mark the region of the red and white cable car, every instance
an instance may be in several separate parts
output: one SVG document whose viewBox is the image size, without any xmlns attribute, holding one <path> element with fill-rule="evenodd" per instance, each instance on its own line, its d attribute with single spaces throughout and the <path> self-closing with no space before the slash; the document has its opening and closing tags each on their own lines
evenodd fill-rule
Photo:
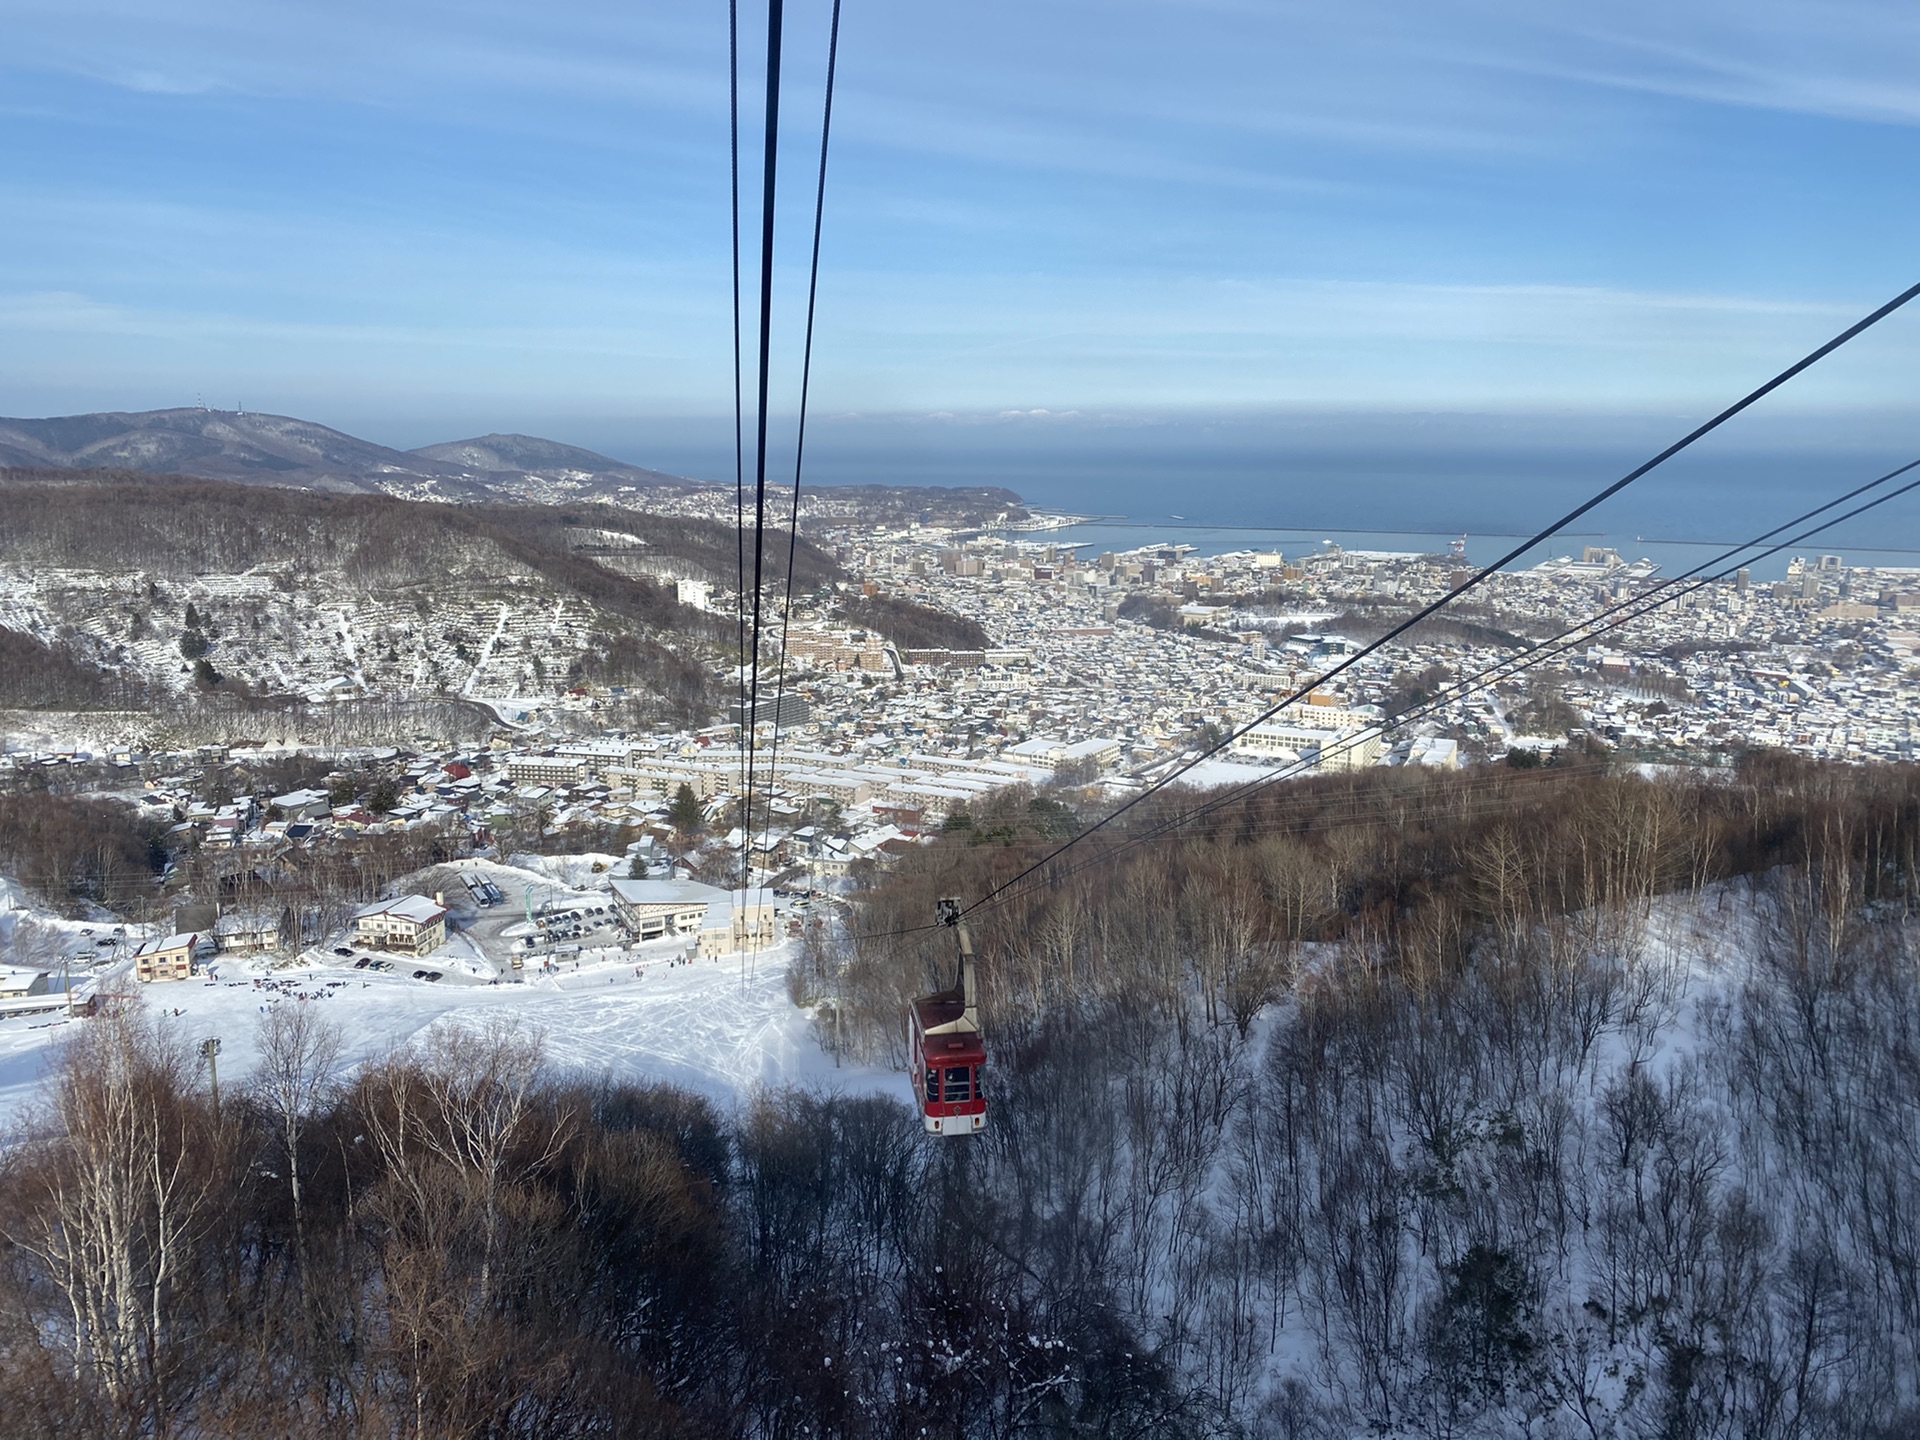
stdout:
<svg viewBox="0 0 1920 1440">
<path fill-rule="evenodd" d="M 982 1083 L 986 1052 L 979 1024 L 971 942 L 957 898 L 938 902 L 938 923 L 956 928 L 960 954 L 958 983 L 951 989 L 919 997 L 909 1005 L 907 1035 L 909 1064 L 912 1068 L 916 1100 L 927 1133 L 946 1136 L 976 1133 L 985 1127 L 986 1105 Z"/>
</svg>

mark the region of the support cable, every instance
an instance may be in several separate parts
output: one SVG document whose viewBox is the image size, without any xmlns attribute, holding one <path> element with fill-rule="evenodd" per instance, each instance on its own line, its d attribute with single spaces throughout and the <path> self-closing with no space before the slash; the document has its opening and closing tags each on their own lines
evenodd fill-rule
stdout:
<svg viewBox="0 0 1920 1440">
<path fill-rule="evenodd" d="M 1748 556 L 1742 553 L 1919 467 L 1917 459 L 1708 560 L 1650 590 L 1629 598 L 1514 655 L 1501 658 L 1382 726 L 1368 728 L 1379 735 L 1402 728 L 1460 701 L 1467 695 L 1509 679 L 1574 647 L 1619 629 L 1725 578 L 1740 568 L 1768 558 L 1920 488 L 1920 478 Z M 1251 798 L 1279 782 L 1300 776 L 1312 768 L 1302 761 L 1208 797 L 1201 804 L 1124 841 L 1119 847 L 1036 883 L 1053 884 L 1070 878 L 1096 863 L 1106 863 L 1131 848 L 1162 839 L 1191 824 Z M 1354 735 L 1330 748 L 1334 757 L 1344 754 L 1371 736 Z M 1032 889 L 1005 894 L 993 903 L 1007 902 Z"/>
<path fill-rule="evenodd" d="M 1913 460 L 1722 552 L 1681 573 L 1558 632 L 1517 654 L 1500 658 L 1384 724 L 1335 744 L 1330 753 L 1337 757 L 1373 735 L 1393 732 L 1459 702 L 1468 695 L 1511 678 L 1575 646 L 1615 631 L 1764 559 L 1801 544 L 1889 502 L 1920 489 L 1918 478 L 1782 540 L 1776 537 L 1920 468 L 1920 460 Z M 1119 847 L 1089 858 L 1024 890 L 1012 891 L 1012 887 L 1038 867 L 1030 866 L 968 909 L 976 910 L 1016 899 L 1042 884 L 1055 885 L 1134 848 L 1160 839 L 1285 780 L 1297 778 L 1311 768 L 1302 761 L 1207 797 L 1201 804 L 1126 838 Z M 887 939 L 939 928 L 929 925 L 852 936 L 859 940 Z"/>
</svg>

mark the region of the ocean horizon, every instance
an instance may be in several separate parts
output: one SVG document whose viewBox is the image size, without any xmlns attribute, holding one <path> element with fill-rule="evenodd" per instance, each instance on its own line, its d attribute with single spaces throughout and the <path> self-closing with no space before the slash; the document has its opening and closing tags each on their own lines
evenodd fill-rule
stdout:
<svg viewBox="0 0 1920 1440">
<path fill-rule="evenodd" d="M 1356 548 L 1429 551 L 1466 535 L 1469 558 L 1481 564 L 1557 519 L 1691 430 L 1703 416 L 1422 415 L 1386 414 L 1192 415 L 1157 420 L 829 417 L 810 427 L 803 483 L 811 487 L 870 484 L 1004 487 L 1035 508 L 1099 518 L 1106 530 L 1072 537 L 1117 550 L 1168 539 L 1206 551 L 1339 540 Z M 1740 417 L 1581 517 L 1531 558 L 1573 553 L 1589 543 L 1687 568 L 1725 549 L 1920 457 L 1920 424 L 1903 412 L 1864 416 L 1757 413 Z M 682 474 L 730 482 L 733 472 L 732 438 L 709 423 L 652 425 L 645 436 L 611 428 L 576 442 Z M 1804 548 L 1881 566 L 1920 565 L 1920 490 L 1806 540 Z M 792 483 L 791 429 L 778 426 L 769 483 Z M 1793 549 L 1765 567 L 1783 570 Z"/>
</svg>

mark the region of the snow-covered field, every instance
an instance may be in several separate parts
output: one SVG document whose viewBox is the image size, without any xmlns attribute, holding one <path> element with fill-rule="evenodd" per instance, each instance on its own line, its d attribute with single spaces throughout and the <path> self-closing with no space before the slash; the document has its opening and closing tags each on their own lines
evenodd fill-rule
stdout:
<svg viewBox="0 0 1920 1440">
<path fill-rule="evenodd" d="M 1199 789 L 1211 789 L 1257 782 L 1275 774 L 1280 767 L 1220 758 L 1203 760 L 1180 775 L 1179 784 Z"/>
<path fill-rule="evenodd" d="M 809 1015 L 791 1004 L 786 993 L 787 949 L 779 946 L 750 957 L 670 965 L 667 947 L 657 959 L 633 958 L 515 984 L 435 984 L 332 965 L 304 965 L 267 972 L 234 960 L 215 961 L 213 978 L 137 987 L 130 974 L 102 977 L 102 991 L 134 991 L 189 1042 L 218 1037 L 221 1086 L 242 1085 L 259 1060 L 255 1037 L 266 1008 L 286 1004 L 318 1005 L 346 1036 L 345 1060 L 351 1067 L 376 1059 L 436 1026 L 474 1024 L 504 1013 L 545 1034 L 547 1061 L 557 1074 L 681 1085 L 727 1106 L 744 1101 L 759 1087 L 797 1085 L 829 1091 L 877 1091 L 910 1098 L 904 1076 L 862 1066 L 839 1069 L 815 1041 Z M 45 1014 L 0 1017 L 0 1134 L 15 1125 L 34 1101 L 49 1055 L 74 1023 Z"/>
</svg>

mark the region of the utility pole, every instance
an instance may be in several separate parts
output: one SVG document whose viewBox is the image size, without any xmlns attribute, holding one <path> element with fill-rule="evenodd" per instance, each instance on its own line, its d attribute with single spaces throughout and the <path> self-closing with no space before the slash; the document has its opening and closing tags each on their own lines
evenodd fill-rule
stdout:
<svg viewBox="0 0 1920 1440">
<path fill-rule="evenodd" d="M 836 946 L 833 958 L 834 982 L 834 1048 L 835 1069 L 840 1068 L 842 1063 L 841 1055 L 843 1042 L 842 1030 L 844 958 Z M 810 913 L 808 919 L 817 942 L 824 951 L 826 931 L 817 916 Z"/>
<path fill-rule="evenodd" d="M 207 1061 L 209 1067 L 211 1098 L 216 1126 L 220 1118 L 220 1107 L 217 1068 L 217 1058 L 222 1044 L 218 1038 L 207 1038 L 201 1045 L 200 1052 Z"/>
</svg>

